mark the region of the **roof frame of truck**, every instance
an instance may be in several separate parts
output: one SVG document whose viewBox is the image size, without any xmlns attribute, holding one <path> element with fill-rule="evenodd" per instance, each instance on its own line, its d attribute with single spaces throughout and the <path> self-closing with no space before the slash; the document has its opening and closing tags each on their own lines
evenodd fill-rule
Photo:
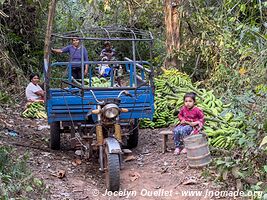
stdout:
<svg viewBox="0 0 267 200">
<path fill-rule="evenodd" d="M 131 41 L 132 45 L 132 59 L 126 58 L 127 61 L 131 61 L 133 63 L 134 69 L 133 73 L 135 77 L 135 85 L 130 89 L 135 89 L 141 86 L 137 86 L 136 68 L 143 68 L 148 73 L 150 77 L 153 77 L 154 73 L 153 67 L 154 66 L 150 65 L 150 70 L 148 70 L 141 65 L 142 61 L 136 61 L 136 42 L 148 42 L 150 46 L 149 45 L 150 55 L 150 60 L 152 60 L 152 53 L 153 41 L 154 39 L 151 32 L 138 29 L 119 27 L 93 27 L 89 28 L 83 29 L 80 30 L 57 34 L 52 34 L 52 37 L 64 39 L 69 39 L 76 38 L 80 39 L 82 46 L 84 41 L 88 40 L 91 41 Z M 51 71 L 51 65 L 50 60 L 44 59 L 44 66 L 46 95 L 48 92 L 50 87 Z M 84 86 L 84 68 L 83 47 L 82 50 L 82 59 L 81 63 L 82 69 L 82 85 L 80 89 L 84 90 L 88 89 Z M 99 35 L 96 38 L 95 35 Z M 152 88 L 154 87 L 152 84 Z"/>
</svg>

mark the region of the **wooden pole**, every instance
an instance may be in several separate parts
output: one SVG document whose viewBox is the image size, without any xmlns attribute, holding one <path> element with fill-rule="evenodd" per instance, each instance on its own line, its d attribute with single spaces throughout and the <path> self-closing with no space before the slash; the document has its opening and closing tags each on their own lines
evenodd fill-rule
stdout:
<svg viewBox="0 0 267 200">
<path fill-rule="evenodd" d="M 175 51 L 179 51 L 180 47 L 180 19 L 180 14 L 177 9 L 182 0 L 164 0 L 164 10 L 165 16 L 166 36 L 166 46 L 168 57 L 165 61 L 164 65 L 166 69 L 167 68 L 172 66 L 173 67 L 178 67 L 178 62 L 177 58 L 173 56 L 173 55 Z"/>
<path fill-rule="evenodd" d="M 51 0 L 50 3 L 48 16 L 48 20 L 47 24 L 45 40 L 44 51 L 44 66 L 45 80 L 45 84 L 46 96 L 48 93 L 49 85 L 49 81 L 51 74 L 51 68 L 49 67 L 50 59 L 50 44 L 52 31 L 53 25 L 53 21 L 55 13 L 56 4 L 56 0 Z M 47 95 L 46 98 L 47 100 Z"/>
</svg>

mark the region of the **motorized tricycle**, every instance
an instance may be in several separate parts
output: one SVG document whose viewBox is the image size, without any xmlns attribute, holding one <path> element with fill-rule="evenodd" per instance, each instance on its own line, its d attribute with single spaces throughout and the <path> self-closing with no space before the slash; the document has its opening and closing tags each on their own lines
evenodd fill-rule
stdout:
<svg viewBox="0 0 267 200">
<path fill-rule="evenodd" d="M 78 62 L 59 62 L 52 58 L 44 62 L 45 70 L 46 106 L 50 128 L 50 141 L 51 149 L 60 149 L 61 133 L 70 133 L 70 143 L 79 148 L 82 154 L 85 158 L 89 158 L 97 152 L 100 168 L 105 174 L 106 186 L 108 190 L 115 191 L 120 189 L 120 170 L 122 162 L 123 147 L 130 148 L 136 147 L 138 143 L 138 120 L 144 118 L 152 118 L 154 111 L 153 67 L 149 62 L 136 59 L 137 44 L 143 42 L 147 43 L 151 52 L 153 38 L 150 32 L 125 28 L 92 28 L 86 30 L 61 34 L 53 34 L 53 40 L 58 39 L 62 42 L 73 38 L 73 34 L 78 35 L 82 46 L 88 49 L 90 55 L 89 42 L 103 41 L 122 42 L 127 42 L 131 44 L 131 58 L 124 58 L 124 60 L 102 61 L 84 61 L 84 57 L 79 63 L 81 67 L 82 78 L 76 81 L 72 76 L 72 65 Z M 92 80 L 97 76 L 94 69 L 104 62 L 109 65 L 111 69 L 107 87 L 95 86 Z M 117 65 L 123 70 L 123 80 L 121 85 L 116 84 L 116 76 L 114 72 Z M 89 69 L 88 78 L 84 74 L 84 65 L 89 64 Z"/>
</svg>

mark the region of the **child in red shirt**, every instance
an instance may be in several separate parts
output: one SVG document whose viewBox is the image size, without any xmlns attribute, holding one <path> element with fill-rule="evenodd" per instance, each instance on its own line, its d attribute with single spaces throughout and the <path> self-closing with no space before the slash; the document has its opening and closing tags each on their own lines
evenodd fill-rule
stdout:
<svg viewBox="0 0 267 200">
<path fill-rule="evenodd" d="M 196 100 L 196 94 L 192 92 L 189 93 L 186 93 L 184 97 L 184 106 L 182 107 L 178 116 L 180 123 L 175 128 L 173 132 L 174 132 L 174 139 L 176 150 L 175 148 L 174 154 L 179 155 L 182 151 L 182 153 L 186 153 L 186 150 L 182 148 L 182 138 L 191 134 L 198 134 L 200 129 L 203 127 L 204 123 L 204 115 L 202 110 L 195 106 Z"/>
</svg>

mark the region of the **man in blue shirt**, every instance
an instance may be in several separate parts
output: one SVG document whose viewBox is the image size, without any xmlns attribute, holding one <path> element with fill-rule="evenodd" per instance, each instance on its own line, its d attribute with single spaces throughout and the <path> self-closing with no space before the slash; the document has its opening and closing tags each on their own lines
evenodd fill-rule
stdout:
<svg viewBox="0 0 267 200">
<path fill-rule="evenodd" d="M 82 50 L 83 52 L 83 57 L 84 61 L 88 61 L 88 53 L 85 47 L 81 47 L 80 45 L 80 41 L 77 36 L 77 38 L 72 38 L 72 44 L 65 47 L 61 49 L 52 49 L 52 52 L 57 53 L 69 53 L 70 58 L 69 61 L 70 62 L 81 62 L 82 58 Z M 72 76 L 76 79 L 81 79 L 81 64 L 72 64 Z M 85 64 L 84 75 L 86 76 L 88 73 L 88 64 Z"/>
</svg>

